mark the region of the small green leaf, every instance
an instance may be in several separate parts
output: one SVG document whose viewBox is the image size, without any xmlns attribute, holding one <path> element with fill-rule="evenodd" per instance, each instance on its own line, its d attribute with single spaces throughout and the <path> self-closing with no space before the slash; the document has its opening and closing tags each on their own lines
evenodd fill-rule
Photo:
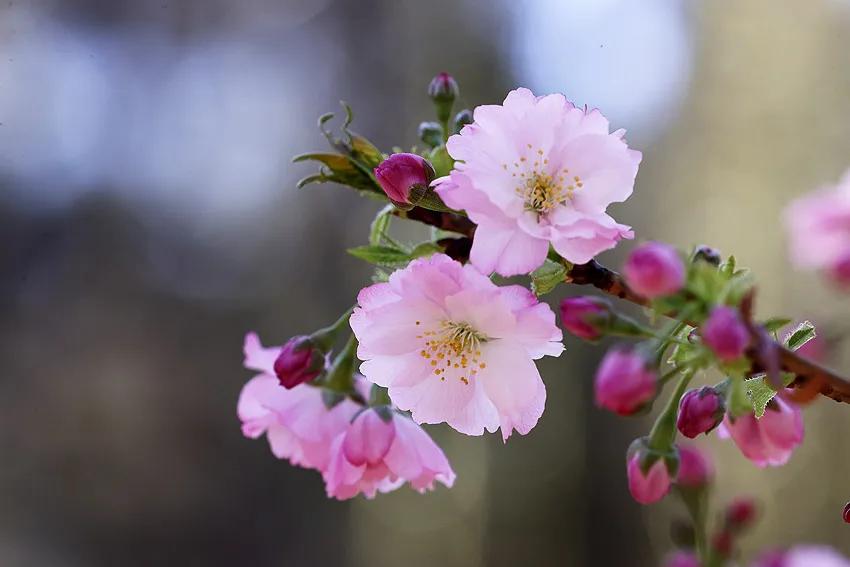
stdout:
<svg viewBox="0 0 850 567">
<path fill-rule="evenodd" d="M 792 322 L 792 320 L 787 318 L 781 317 L 773 317 L 764 322 L 762 325 L 765 330 L 770 333 L 774 333 Z"/>
<path fill-rule="evenodd" d="M 347 252 L 353 256 L 375 265 L 387 267 L 398 267 L 406 264 L 411 260 L 410 256 L 407 252 L 390 247 L 382 246 L 373 246 L 369 245 L 348 249 Z"/>
<path fill-rule="evenodd" d="M 454 166 L 454 161 L 448 153 L 445 146 L 441 145 L 430 152 L 428 158 L 434 168 L 437 177 L 447 176 Z"/>
<path fill-rule="evenodd" d="M 756 417 L 761 418 L 764 414 L 767 404 L 775 397 L 777 392 L 771 388 L 763 375 L 749 379 L 745 382 L 747 389 L 747 394 L 750 399 Z M 795 379 L 794 375 L 790 373 L 782 373 L 783 383 L 786 387 Z"/>
<path fill-rule="evenodd" d="M 730 381 L 726 396 L 726 408 L 732 417 L 738 417 L 754 411 L 753 404 L 748 394 L 747 384 L 745 380 L 733 377 Z"/>
<path fill-rule="evenodd" d="M 442 252 L 442 248 L 435 243 L 431 242 L 425 242 L 418 245 L 411 251 L 410 256 L 413 259 L 423 257 L 427 257 L 432 255 L 436 253 Z"/>
<path fill-rule="evenodd" d="M 300 180 L 296 183 L 296 188 L 300 189 L 310 184 L 315 183 L 322 183 L 329 180 L 325 175 L 321 173 L 317 173 L 305 177 Z"/>
<path fill-rule="evenodd" d="M 732 276 L 735 272 L 736 268 L 736 259 L 734 255 L 730 255 L 726 261 L 720 265 L 720 272 L 726 276 L 727 278 Z"/>
<path fill-rule="evenodd" d="M 547 259 L 542 266 L 531 273 L 532 284 L 532 290 L 538 297 L 552 291 L 559 283 L 563 282 L 566 275 L 566 269 L 561 263 L 552 261 Z"/>
<path fill-rule="evenodd" d="M 354 159 L 359 161 L 365 166 L 371 170 L 378 166 L 384 159 L 383 155 L 377 147 L 364 137 L 349 131 L 350 140 L 349 145 L 351 155 Z"/>
<path fill-rule="evenodd" d="M 375 246 L 380 245 L 390 225 L 391 217 L 393 211 L 395 207 L 392 205 L 386 205 L 376 216 L 370 226 L 370 232 L 369 241 L 370 245 Z"/>
<path fill-rule="evenodd" d="M 784 343 L 786 347 L 792 350 L 797 350 L 808 342 L 816 337 L 816 333 L 814 325 L 809 321 L 804 321 L 797 326 L 793 331 L 786 336 Z"/>
</svg>

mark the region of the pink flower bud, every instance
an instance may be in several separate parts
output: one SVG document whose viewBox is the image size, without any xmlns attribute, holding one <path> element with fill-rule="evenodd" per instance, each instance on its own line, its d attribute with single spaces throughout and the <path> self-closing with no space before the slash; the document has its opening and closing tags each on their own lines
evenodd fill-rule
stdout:
<svg viewBox="0 0 850 567">
<path fill-rule="evenodd" d="M 846 523 L 850 524 L 850 502 L 848 502 L 845 506 L 844 510 L 843 511 L 843 518 L 845 522 Z"/>
<path fill-rule="evenodd" d="M 800 408 L 776 396 L 768 405 L 765 413 L 761 418 L 757 418 L 751 413 L 732 419 L 728 414 L 719 430 L 720 436 L 726 438 L 731 437 L 744 456 L 760 467 L 785 465 L 796 447 L 803 441 L 804 429 Z"/>
<path fill-rule="evenodd" d="M 560 305 L 561 321 L 563 328 L 578 337 L 587 340 L 597 340 L 603 336 L 611 317 L 611 305 L 604 299 L 588 296 L 565 298 Z"/>
<path fill-rule="evenodd" d="M 722 422 L 725 412 L 723 398 L 712 388 L 707 386 L 697 390 L 691 390 L 685 393 L 680 402 L 677 420 L 677 428 L 684 436 L 692 439 L 703 433 L 707 434 Z"/>
<path fill-rule="evenodd" d="M 629 489 L 632 496 L 636 501 L 642 504 L 649 504 L 659 501 L 668 493 L 671 483 L 670 475 L 663 459 L 659 459 L 649 467 L 645 474 L 641 469 L 641 452 L 637 451 L 627 461 L 627 472 Z"/>
<path fill-rule="evenodd" d="M 459 88 L 455 79 L 449 74 L 445 72 L 440 72 L 430 82 L 428 88 L 428 96 L 433 100 L 437 102 L 453 102 L 459 94 Z"/>
<path fill-rule="evenodd" d="M 630 415 L 639 409 L 655 395 L 657 383 L 656 373 L 651 367 L 649 361 L 637 351 L 616 348 L 611 350 L 605 355 L 597 371 L 595 379 L 595 399 L 597 405 L 621 415 Z"/>
<path fill-rule="evenodd" d="M 756 517 L 756 506 L 754 501 L 750 498 L 738 498 L 729 504 L 726 509 L 726 523 L 730 529 L 736 530 L 740 530 L 748 527 L 752 524 Z"/>
<path fill-rule="evenodd" d="M 325 357 L 315 346 L 310 338 L 306 336 L 297 336 L 290 339 L 282 348 L 279 355 L 274 362 L 273 369 L 281 385 L 288 389 L 292 389 L 300 384 L 314 380 L 323 371 L 325 364 Z"/>
<path fill-rule="evenodd" d="M 707 456 L 693 445 L 684 445 L 679 447 L 679 467 L 676 482 L 681 486 L 689 488 L 700 488 L 710 483 L 714 475 L 713 465 Z"/>
<path fill-rule="evenodd" d="M 835 284 L 842 288 L 850 287 L 850 254 L 844 254 L 837 259 L 830 267 L 827 273 L 831 278 Z"/>
<path fill-rule="evenodd" d="M 682 551 L 677 551 L 665 560 L 664 567 L 700 567 L 699 561 L 693 553 Z"/>
<path fill-rule="evenodd" d="M 428 186 L 435 176 L 434 170 L 430 163 L 420 156 L 409 153 L 400 153 L 391 155 L 374 169 L 374 173 L 379 184 L 391 201 L 401 204 L 411 204 L 411 190 L 417 188 L 422 191 L 427 190 Z"/>
<path fill-rule="evenodd" d="M 674 294 L 684 286 L 686 277 L 685 266 L 677 250 L 672 246 L 658 242 L 648 242 L 635 249 L 628 258 L 624 266 L 624 275 L 628 284 L 635 292 L 644 297 L 651 299 Z"/>
<path fill-rule="evenodd" d="M 728 362 L 742 357 L 750 341 L 750 334 L 741 319 L 736 309 L 725 306 L 720 306 L 713 309 L 708 319 L 704 324 L 700 333 L 704 342 L 715 354 L 721 361 Z"/>
</svg>

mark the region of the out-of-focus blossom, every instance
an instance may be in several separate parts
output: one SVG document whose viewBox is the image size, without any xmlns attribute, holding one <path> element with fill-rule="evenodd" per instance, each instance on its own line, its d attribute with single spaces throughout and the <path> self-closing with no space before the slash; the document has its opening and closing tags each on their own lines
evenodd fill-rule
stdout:
<svg viewBox="0 0 850 567">
<path fill-rule="evenodd" d="M 423 193 L 427 190 L 430 183 L 434 178 L 435 174 L 433 167 L 427 160 L 415 154 L 407 153 L 400 153 L 391 155 L 373 170 L 378 183 L 392 202 L 403 205 L 411 203 L 411 190 L 417 190 Z"/>
<path fill-rule="evenodd" d="M 649 504 L 659 501 L 668 493 L 671 483 L 671 478 L 664 460 L 660 459 L 653 463 L 645 473 L 641 469 L 640 461 L 641 459 L 640 452 L 636 452 L 627 460 L 627 468 L 628 484 L 631 495 L 638 502 L 642 504 Z"/>
<path fill-rule="evenodd" d="M 530 273 L 544 262 L 550 243 L 561 256 L 574 263 L 585 263 L 601 252 L 613 248 L 620 239 L 633 237 L 632 229 L 615 221 L 605 212 L 611 203 L 624 201 L 631 195 L 641 153 L 627 148 L 622 129 L 610 134 L 608 120 L 598 111 L 577 108 L 560 94 L 537 97 L 528 89 L 520 88 L 509 93 L 502 105 L 484 105 L 474 109 L 474 121 L 448 140 L 448 153 L 458 162 L 450 175 L 435 181 L 437 191 L 448 206 L 465 210 L 477 225 L 470 257 L 472 263 L 485 273 L 496 272 L 505 276 Z"/>
<path fill-rule="evenodd" d="M 722 396 L 714 389 L 706 386 L 698 390 L 690 390 L 681 398 L 677 418 L 677 428 L 684 436 L 692 439 L 703 433 L 708 433 L 720 424 L 725 414 L 725 409 Z"/>
<path fill-rule="evenodd" d="M 784 465 L 789 459 L 794 450 L 803 441 L 804 429 L 801 411 L 799 407 L 776 396 L 768 405 L 763 417 L 757 419 L 754 414 L 748 413 L 734 419 L 727 414 L 719 430 L 720 436 L 726 438 L 731 437 L 744 456 L 760 467 Z"/>
<path fill-rule="evenodd" d="M 800 545 L 785 551 L 774 551 L 765 553 L 753 563 L 751 567 L 850 567 L 850 561 L 830 547 L 813 545 Z"/>
<path fill-rule="evenodd" d="M 292 338 L 283 345 L 273 365 L 273 371 L 281 385 L 288 389 L 313 380 L 320 375 L 326 365 L 326 356 L 317 349 L 308 336 L 297 336 Z"/>
<path fill-rule="evenodd" d="M 386 413 L 383 417 L 374 409 L 368 409 L 359 414 L 347 428 L 334 439 L 330 452 L 332 458 L 324 475 L 328 495 L 341 500 L 351 498 L 362 492 L 367 498 L 373 498 L 377 492 L 390 492 L 407 482 L 420 493 L 433 489 L 436 480 L 451 488 L 455 479 L 455 474 L 442 451 L 421 427 L 408 418 L 383 407 Z"/>
<path fill-rule="evenodd" d="M 678 251 L 673 247 L 667 244 L 658 242 L 647 242 L 633 250 L 629 256 L 623 268 L 623 273 L 627 283 L 635 292 L 644 297 L 651 299 L 676 293 L 684 286 L 686 277 L 685 265 Z"/>
<path fill-rule="evenodd" d="M 791 261 L 798 268 L 823 270 L 837 282 L 843 285 L 850 285 L 850 170 L 835 187 L 826 187 L 797 199 L 788 205 L 784 213 L 784 220 L 789 240 Z"/>
<path fill-rule="evenodd" d="M 684 551 L 677 551 L 665 559 L 663 567 L 701 567 L 698 558 L 693 553 Z"/>
<path fill-rule="evenodd" d="M 734 500 L 726 507 L 725 516 L 725 520 L 728 527 L 734 530 L 740 530 L 749 527 L 755 520 L 757 511 L 755 502 L 752 498 L 746 497 L 742 497 Z"/>
<path fill-rule="evenodd" d="M 546 391 L 534 362 L 545 355 L 559 356 L 563 349 L 561 332 L 550 307 L 521 286 L 498 286 L 470 265 L 464 266 L 444 255 L 438 254 L 429 258 L 416 260 L 391 275 L 388 282 L 376 284 L 361 290 L 350 324 L 359 342 L 358 355 L 364 362 L 359 369 L 368 380 L 387 388 L 393 403 L 402 410 L 410 410 L 414 421 L 421 423 L 446 423 L 462 433 L 477 435 L 500 428 L 506 440 L 515 429 L 523 435 L 535 426 L 544 409 Z"/>
<path fill-rule="evenodd" d="M 611 305 L 603 299 L 590 296 L 565 298 L 560 304 L 561 323 L 564 328 L 575 336 L 587 340 L 598 340 L 603 336 L 611 318 Z"/>
<path fill-rule="evenodd" d="M 279 458 L 288 460 L 294 465 L 325 471 L 328 463 L 330 445 L 337 435 L 346 429 L 350 420 L 361 407 L 346 398 L 331 409 L 326 406 L 320 388 L 304 384 L 288 389 L 281 386 L 274 374 L 274 363 L 281 351 L 281 347 L 263 348 L 256 333 L 247 333 L 244 344 L 245 367 L 261 373 L 246 383 L 240 394 L 236 411 L 242 424 L 243 435 L 254 439 L 265 433 L 274 455 Z"/>
<path fill-rule="evenodd" d="M 712 481 L 714 474 L 714 469 L 711 460 L 701 451 L 692 445 L 681 445 L 679 448 L 679 467 L 676 479 L 677 484 L 689 488 L 699 488 L 708 484 Z"/>
<path fill-rule="evenodd" d="M 595 398 L 597 405 L 621 415 L 630 415 L 639 409 L 656 394 L 657 382 L 657 376 L 646 357 L 637 351 L 620 348 L 614 348 L 605 355 L 596 373 L 594 385 Z"/>
<path fill-rule="evenodd" d="M 713 309 L 709 317 L 703 325 L 700 332 L 703 341 L 721 361 L 728 362 L 738 359 L 743 355 L 750 341 L 750 335 L 737 310 L 727 306 L 718 306 Z"/>
</svg>

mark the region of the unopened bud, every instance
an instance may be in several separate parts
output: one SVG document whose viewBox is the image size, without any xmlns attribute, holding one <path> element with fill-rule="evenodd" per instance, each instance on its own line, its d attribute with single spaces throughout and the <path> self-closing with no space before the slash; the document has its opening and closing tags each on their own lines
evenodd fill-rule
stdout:
<svg viewBox="0 0 850 567">
<path fill-rule="evenodd" d="M 459 88 L 457 83 L 453 77 L 447 73 L 441 72 L 436 75 L 431 81 L 428 87 L 428 95 L 435 104 L 438 120 L 442 123 L 448 122 L 453 104 L 459 93 Z"/>
<path fill-rule="evenodd" d="M 454 132 L 456 133 L 460 131 L 465 125 L 472 124 L 474 120 L 472 111 L 468 109 L 463 109 L 455 115 L 454 122 Z"/>
<path fill-rule="evenodd" d="M 431 121 L 421 122 L 418 128 L 418 135 L 421 140 L 431 148 L 435 148 L 443 143 L 443 134 L 442 127 L 436 122 Z"/>
<path fill-rule="evenodd" d="M 714 474 L 713 465 L 706 455 L 691 445 L 683 445 L 679 447 L 679 468 L 676 481 L 679 486 L 687 488 L 701 488 L 709 484 L 712 480 Z"/>
<path fill-rule="evenodd" d="M 843 513 L 843 518 L 846 523 L 850 523 L 850 502 L 848 502 L 845 506 Z"/>
<path fill-rule="evenodd" d="M 677 250 L 670 245 L 658 242 L 647 242 L 634 250 L 629 256 L 624 266 L 623 271 L 628 285 L 641 296 L 650 299 L 674 294 L 684 286 L 686 277 L 685 266 Z"/>
<path fill-rule="evenodd" d="M 561 323 L 567 331 L 580 338 L 593 341 L 602 338 L 609 326 L 612 315 L 612 308 L 611 303 L 603 299 L 590 296 L 565 298 L 560 305 Z"/>
<path fill-rule="evenodd" d="M 379 184 L 391 201 L 402 208 L 409 208 L 429 190 L 429 185 L 435 176 L 433 166 L 425 159 L 415 154 L 407 153 L 400 153 L 391 155 L 374 169 L 374 174 Z"/>
<path fill-rule="evenodd" d="M 692 439 L 703 433 L 707 434 L 715 428 L 722 422 L 725 412 L 723 397 L 713 388 L 707 386 L 697 390 L 691 390 L 685 393 L 680 402 L 677 419 L 677 428 L 684 436 Z"/>
<path fill-rule="evenodd" d="M 756 515 L 756 509 L 755 502 L 749 498 L 740 498 L 735 500 L 727 506 L 725 515 L 727 524 L 731 529 L 740 530 L 749 527 L 755 519 Z"/>
<path fill-rule="evenodd" d="M 605 355 L 596 373 L 594 384 L 595 399 L 597 405 L 621 415 L 631 415 L 640 409 L 655 396 L 657 385 L 657 375 L 652 360 L 640 351 L 616 347 Z"/>
<path fill-rule="evenodd" d="M 725 306 L 714 307 L 709 317 L 703 325 L 700 332 L 704 342 L 722 362 L 729 362 L 742 357 L 750 341 L 750 335 L 736 308 Z"/>
<path fill-rule="evenodd" d="M 700 245 L 694 250 L 693 261 L 702 261 L 715 266 L 719 266 L 721 262 L 721 256 L 720 251 L 715 248 L 704 245 Z"/>
<path fill-rule="evenodd" d="M 309 336 L 297 336 L 292 338 L 282 347 L 281 351 L 273 365 L 274 371 L 281 385 L 289 390 L 303 383 L 312 381 L 324 370 L 326 363 L 325 356 L 316 346 Z"/>
</svg>

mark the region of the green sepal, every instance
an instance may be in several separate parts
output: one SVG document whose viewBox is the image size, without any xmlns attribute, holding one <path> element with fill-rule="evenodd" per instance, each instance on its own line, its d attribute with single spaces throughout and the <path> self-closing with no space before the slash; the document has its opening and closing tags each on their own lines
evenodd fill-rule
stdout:
<svg viewBox="0 0 850 567">
<path fill-rule="evenodd" d="M 542 265 L 530 274 L 531 280 L 531 288 L 535 295 L 539 297 L 548 293 L 555 289 L 559 283 L 564 282 L 567 272 L 566 267 L 561 263 L 546 259 Z"/>
<path fill-rule="evenodd" d="M 809 321 L 803 321 L 792 331 L 784 338 L 784 345 L 791 350 L 797 350 L 808 342 L 816 337 L 816 333 L 815 326 Z"/>
</svg>

